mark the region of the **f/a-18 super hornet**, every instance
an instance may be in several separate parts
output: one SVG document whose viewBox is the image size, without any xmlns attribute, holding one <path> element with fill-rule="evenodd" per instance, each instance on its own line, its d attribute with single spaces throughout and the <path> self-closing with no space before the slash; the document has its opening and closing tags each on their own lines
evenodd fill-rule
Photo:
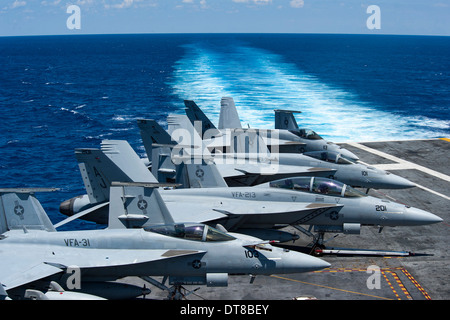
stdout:
<svg viewBox="0 0 450 320">
<path fill-rule="evenodd" d="M 238 141 L 246 140 L 258 146 L 258 152 L 251 152 L 227 154 L 220 153 L 210 154 L 214 159 L 219 171 L 229 186 L 252 186 L 281 178 L 306 175 L 332 178 L 354 187 L 385 189 L 398 189 L 415 187 L 415 184 L 404 178 L 372 166 L 354 162 L 342 156 L 342 154 L 330 151 L 312 151 L 301 154 L 297 153 L 285 153 L 271 154 L 257 136 L 253 135 L 241 134 Z M 139 119 L 138 124 L 147 155 L 151 158 L 152 172 L 161 182 L 174 179 L 176 172 L 171 156 L 178 152 L 174 148 L 181 149 L 192 154 L 198 151 L 209 154 L 209 150 L 203 147 L 203 142 L 190 122 L 186 120 L 186 116 L 180 115 L 170 115 L 167 120 L 171 134 L 176 133 L 174 139 L 154 120 Z M 180 147 L 175 140 L 183 140 L 184 147 Z M 180 138 L 180 132 L 184 135 Z"/>
<path fill-rule="evenodd" d="M 218 230 L 203 224 L 183 222 L 175 222 L 161 197 L 157 188 L 160 184 L 125 183 L 115 182 L 110 186 L 109 227 L 103 230 L 57 231 L 34 195 L 35 190 L 23 189 L 0 189 L 0 226 L 1 230 L 0 245 L 0 298 L 18 299 L 27 297 L 58 298 L 65 296 L 70 299 L 93 297 L 82 293 L 66 291 L 51 295 L 48 291 L 51 283 L 57 283 L 52 288 L 71 285 L 83 293 L 84 286 L 106 286 L 104 282 L 128 276 L 138 276 L 163 289 L 167 289 L 171 298 L 180 298 L 182 284 L 205 284 L 209 286 L 227 286 L 228 274 L 247 274 L 251 275 L 306 272 L 325 268 L 330 266 L 326 261 L 300 253 L 274 247 L 267 241 L 244 235 L 228 233 L 224 229 Z M 152 276 L 164 276 L 163 282 L 158 282 Z M 172 288 L 165 286 L 167 277 Z M 130 221 L 134 222 L 134 228 L 128 228 Z"/>
<path fill-rule="evenodd" d="M 233 98 L 224 96 L 221 100 L 221 108 L 219 122 L 219 126 L 215 127 L 214 125 L 197 105 L 193 100 L 185 100 L 185 112 L 191 122 L 198 121 L 202 121 L 201 133 L 206 144 L 211 148 L 225 149 L 228 147 L 233 147 L 232 142 L 234 136 L 250 131 L 255 132 L 262 137 L 269 148 L 272 152 L 276 151 L 280 153 L 301 153 L 311 151 L 330 151 L 339 153 L 346 158 L 355 161 L 359 159 L 357 155 L 346 149 L 334 143 L 324 139 L 311 129 L 299 128 L 292 111 L 282 110 L 275 110 L 275 129 L 250 129 L 242 128 Z"/>
<path fill-rule="evenodd" d="M 180 151 L 189 154 L 194 154 L 198 151 L 214 157 L 215 163 L 221 175 L 229 186 L 251 186 L 286 177 L 294 176 L 311 175 L 326 177 L 336 174 L 335 168 L 322 168 L 316 165 L 312 166 L 306 165 L 288 165 L 280 163 L 275 156 L 271 156 L 267 149 L 257 153 L 241 153 L 227 154 L 217 153 L 211 154 L 186 116 L 180 115 L 171 115 L 168 117 L 169 127 L 178 126 L 174 131 L 181 131 L 186 145 L 177 144 L 165 130 L 154 120 L 138 119 L 138 125 L 140 129 L 141 135 L 148 158 L 143 160 L 151 169 L 154 176 L 161 182 L 166 182 L 173 181 L 176 177 L 176 165 L 171 157 Z M 239 137 L 243 138 L 243 134 Z"/>
<path fill-rule="evenodd" d="M 202 162 L 198 163 L 182 163 L 177 181 L 181 183 L 188 179 L 189 188 L 160 190 L 161 195 L 170 211 L 174 213 L 174 221 L 184 221 L 188 217 L 194 221 L 206 223 L 212 225 L 220 224 L 228 230 L 254 235 L 264 239 L 284 241 L 293 239 L 282 234 L 277 238 L 276 229 L 289 225 L 295 226 L 310 225 L 319 234 L 318 243 L 322 241 L 325 232 L 359 234 L 361 226 L 412 226 L 432 224 L 443 220 L 431 213 L 390 201 L 369 196 L 341 182 L 325 178 L 312 177 L 287 178 L 251 187 L 228 187 L 213 163 Z M 78 217 L 77 212 L 90 208 L 107 205 L 108 201 L 107 195 L 109 186 L 113 180 L 134 181 L 145 179 L 145 183 L 157 181 L 126 141 L 110 141 L 102 141 L 102 149 L 76 149 L 76 155 L 88 194 L 65 201 L 60 205 L 60 212 Z M 100 211 L 96 208 L 86 219 L 98 222 L 106 223 Z"/>
</svg>

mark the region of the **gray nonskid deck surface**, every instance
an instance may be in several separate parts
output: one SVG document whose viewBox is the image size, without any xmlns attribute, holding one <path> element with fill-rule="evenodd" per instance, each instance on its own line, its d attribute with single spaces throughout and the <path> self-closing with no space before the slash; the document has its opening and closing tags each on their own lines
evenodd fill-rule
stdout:
<svg viewBox="0 0 450 320">
<path fill-rule="evenodd" d="M 357 154 L 362 162 L 372 165 L 386 165 L 389 170 L 422 186 L 404 190 L 370 190 L 370 195 L 389 199 L 432 212 L 442 218 L 443 222 L 429 226 L 384 228 L 380 234 L 376 227 L 363 227 L 360 235 L 339 235 L 326 245 L 329 247 L 359 248 L 364 249 L 406 251 L 412 252 L 417 255 L 402 257 L 362 256 L 336 256 L 328 255 L 321 257 L 333 265 L 329 269 L 309 273 L 267 276 L 257 276 L 251 285 L 249 276 L 229 276 L 229 287 L 213 288 L 202 286 L 194 293 L 187 296 L 187 300 L 284 300 L 302 296 L 312 296 L 321 300 L 444 300 L 450 298 L 450 286 L 449 249 L 448 242 L 450 234 L 449 216 L 450 210 L 450 182 L 447 178 L 450 173 L 450 141 L 442 139 L 425 140 L 372 142 L 340 144 L 344 147 Z M 167 293 L 146 283 L 152 289 L 152 293 L 146 296 L 147 299 L 164 299 Z M 287 231 L 296 232 L 301 237 L 291 245 L 306 246 L 311 239 L 288 226 Z M 129 277 L 118 281 L 142 285 L 144 280 Z M 380 272 L 368 271 L 369 266 L 373 266 Z M 199 286 L 186 286 L 187 289 L 194 289 Z M 394 158 L 384 158 L 385 154 L 392 155 Z M 326 239 L 334 236 L 326 234 Z"/>
</svg>

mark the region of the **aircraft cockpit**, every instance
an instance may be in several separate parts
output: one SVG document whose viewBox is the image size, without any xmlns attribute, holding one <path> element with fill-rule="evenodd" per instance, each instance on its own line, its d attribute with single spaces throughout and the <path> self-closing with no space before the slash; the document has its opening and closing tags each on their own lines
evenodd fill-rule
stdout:
<svg viewBox="0 0 450 320">
<path fill-rule="evenodd" d="M 150 226 L 144 227 L 144 231 L 153 232 L 172 237 L 180 238 L 188 240 L 199 241 L 225 241 L 236 240 L 233 236 L 229 235 L 209 226 L 202 224 L 192 224 L 181 223 L 177 224 L 159 225 L 154 226 Z"/>
<path fill-rule="evenodd" d="M 348 159 L 341 154 L 337 152 L 329 151 L 313 151 L 311 152 L 307 152 L 303 153 L 304 155 L 320 160 L 338 164 L 354 164 L 354 162 L 349 159 Z"/>
<path fill-rule="evenodd" d="M 323 138 L 311 129 L 301 129 L 297 130 L 290 130 L 288 131 L 300 137 L 301 138 L 311 140 L 322 140 Z"/>
<path fill-rule="evenodd" d="M 338 197 L 365 197 L 366 194 L 338 181 L 330 179 L 318 177 L 298 177 L 294 178 L 287 178 L 274 181 L 270 182 L 268 186 L 275 188 L 280 188 L 293 190 L 311 193 L 320 194 Z"/>
</svg>

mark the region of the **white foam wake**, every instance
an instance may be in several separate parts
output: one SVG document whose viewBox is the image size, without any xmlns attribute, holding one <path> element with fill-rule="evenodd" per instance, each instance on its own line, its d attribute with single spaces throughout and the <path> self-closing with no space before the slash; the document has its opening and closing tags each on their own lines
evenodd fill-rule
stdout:
<svg viewBox="0 0 450 320">
<path fill-rule="evenodd" d="M 220 99 L 224 96 L 230 96 L 234 98 L 243 126 L 249 125 L 255 128 L 274 128 L 274 109 L 289 109 L 303 111 L 296 118 L 299 126 L 313 129 L 325 138 L 336 142 L 353 141 L 374 141 L 400 139 L 420 139 L 446 136 L 450 127 L 450 121 L 420 117 L 401 116 L 377 109 L 377 106 L 361 101 L 355 94 L 328 85 L 305 73 L 293 64 L 285 62 L 281 56 L 262 49 L 241 45 L 216 48 L 198 43 L 185 46 L 186 54 L 176 63 L 173 79 L 170 84 L 180 100 L 187 99 L 194 100 L 211 120 L 217 125 L 220 111 Z"/>
</svg>

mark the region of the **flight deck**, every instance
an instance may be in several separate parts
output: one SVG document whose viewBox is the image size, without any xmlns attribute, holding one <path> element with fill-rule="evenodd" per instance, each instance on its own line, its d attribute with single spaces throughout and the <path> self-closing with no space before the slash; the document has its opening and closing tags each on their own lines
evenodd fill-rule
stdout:
<svg viewBox="0 0 450 320">
<path fill-rule="evenodd" d="M 257 276 L 254 280 L 249 276 L 229 276 L 228 287 L 184 286 L 189 290 L 199 289 L 186 296 L 186 300 L 281 300 L 304 299 L 333 300 L 445 300 L 450 298 L 450 270 L 448 266 L 450 261 L 449 249 L 450 229 L 449 220 L 450 208 L 450 139 L 441 139 L 346 143 L 339 144 L 358 155 L 362 163 L 386 170 L 408 179 L 417 184 L 415 188 L 396 190 L 369 190 L 369 195 L 394 201 L 428 211 L 442 218 L 444 222 L 425 226 L 403 227 L 386 227 L 381 230 L 377 227 L 362 227 L 360 235 L 325 234 L 325 240 L 332 239 L 325 244 L 327 249 L 332 250 L 333 254 L 323 254 L 322 258 L 331 264 L 331 268 L 309 273 L 266 276 Z M 298 234 L 300 239 L 286 245 L 303 251 L 311 241 L 310 237 L 291 227 L 283 229 Z M 144 297 L 147 299 L 166 299 L 167 293 L 147 283 L 152 292 Z M 367 254 L 336 254 L 337 248 L 375 250 Z M 145 282 L 138 278 L 129 277 L 117 281 L 132 284 L 141 285 Z M 379 251 L 393 251 L 389 255 Z"/>
</svg>

